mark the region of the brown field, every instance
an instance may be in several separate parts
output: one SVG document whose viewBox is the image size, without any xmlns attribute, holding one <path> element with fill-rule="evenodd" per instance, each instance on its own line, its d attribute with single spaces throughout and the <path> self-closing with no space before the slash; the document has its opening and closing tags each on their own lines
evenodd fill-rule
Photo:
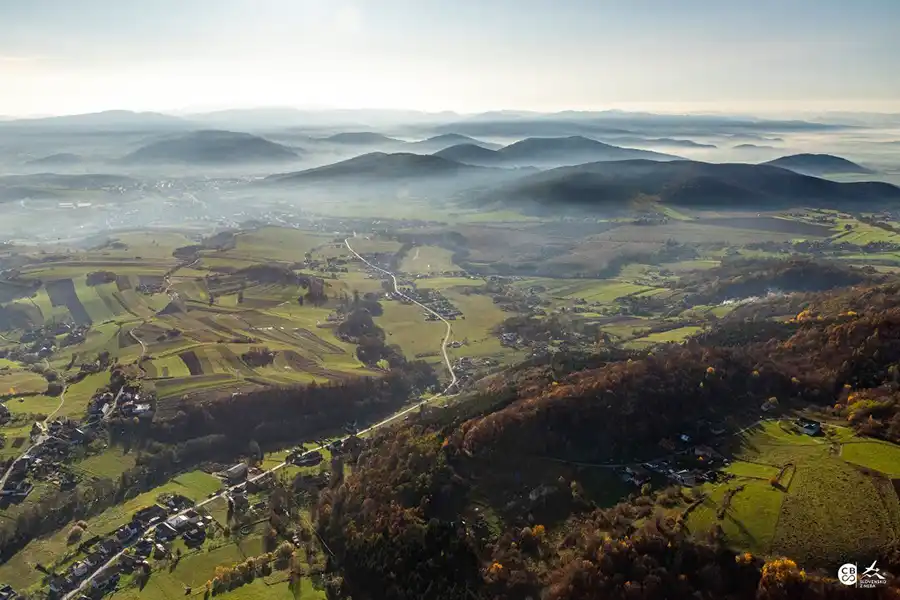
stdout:
<svg viewBox="0 0 900 600">
<path fill-rule="evenodd" d="M 829 237 L 833 232 L 830 227 L 811 223 L 807 223 L 795 220 L 764 216 L 759 217 L 731 217 L 707 218 L 696 220 L 697 223 L 721 227 L 728 227 L 733 228 L 793 234 L 803 237 Z"/>
<path fill-rule="evenodd" d="M 187 367 L 192 376 L 204 375 L 204 370 L 201 362 L 197 355 L 194 351 L 187 351 L 179 355 L 180 357 Z"/>
</svg>

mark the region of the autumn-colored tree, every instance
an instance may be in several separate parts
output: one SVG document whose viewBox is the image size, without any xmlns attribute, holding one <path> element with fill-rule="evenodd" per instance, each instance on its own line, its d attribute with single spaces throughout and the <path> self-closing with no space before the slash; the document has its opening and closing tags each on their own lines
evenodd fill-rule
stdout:
<svg viewBox="0 0 900 600">
<path fill-rule="evenodd" d="M 777 558 L 766 562 L 762 569 L 757 598 L 761 600 L 790 600 L 802 596 L 802 591 L 807 580 L 807 573 L 799 568 L 795 561 L 785 558 Z"/>
</svg>

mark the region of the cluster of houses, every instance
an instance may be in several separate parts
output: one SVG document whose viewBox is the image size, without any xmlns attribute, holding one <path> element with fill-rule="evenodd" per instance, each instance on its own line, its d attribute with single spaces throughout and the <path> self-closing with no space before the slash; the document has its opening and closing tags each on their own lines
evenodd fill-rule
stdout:
<svg viewBox="0 0 900 600">
<path fill-rule="evenodd" d="M 655 478 L 664 479 L 672 484 L 691 487 L 707 482 L 714 482 L 728 476 L 720 470 L 731 463 L 715 449 L 698 440 L 706 441 L 723 435 L 728 429 L 725 423 L 712 423 L 701 419 L 696 425 L 693 431 L 682 433 L 673 438 L 666 438 L 660 441 L 660 447 L 671 453 L 667 457 L 638 464 L 625 466 L 617 469 L 618 476 L 625 482 L 639 487 Z"/>
<path fill-rule="evenodd" d="M 161 280 L 162 281 L 150 283 L 142 283 L 135 287 L 135 291 L 147 295 L 152 295 L 161 293 L 165 291 L 165 282 Z"/>
<path fill-rule="evenodd" d="M 51 578 L 50 591 L 56 597 L 76 589 L 86 579 L 90 577 L 114 557 L 122 553 L 116 564 L 106 569 L 91 581 L 91 588 L 100 591 L 109 591 L 115 588 L 122 573 L 128 573 L 139 567 L 150 569 L 146 559 L 152 555 L 158 558 L 168 555 L 170 543 L 180 535 L 188 547 L 202 544 L 206 536 L 206 529 L 213 519 L 208 516 L 202 516 L 191 508 L 193 501 L 177 494 L 169 497 L 161 504 L 156 504 L 140 509 L 133 514 L 130 522 L 121 526 L 105 536 L 96 536 L 83 542 L 79 547 L 79 552 L 85 556 L 71 564 L 66 571 Z M 130 546 L 126 553 L 122 551 Z"/>
<path fill-rule="evenodd" d="M 480 370 L 496 366 L 500 363 L 497 360 L 487 357 L 474 358 L 470 357 L 461 357 L 455 361 L 453 367 L 458 379 L 460 383 L 466 383 Z"/>
<path fill-rule="evenodd" d="M 34 423 L 30 434 L 35 444 L 10 466 L 8 476 L 0 493 L 0 497 L 13 502 L 20 502 L 28 496 L 35 486 L 29 481 L 29 476 L 56 483 L 63 490 L 72 488 L 76 483 L 76 478 L 64 465 L 74 447 L 88 443 L 92 437 L 90 431 L 83 429 L 75 422 L 66 418 L 59 418 L 47 424 Z"/>
<path fill-rule="evenodd" d="M 435 312 L 424 311 L 423 315 L 427 321 L 435 321 L 439 318 L 433 313 L 436 313 L 447 320 L 456 320 L 457 317 L 462 317 L 463 313 L 448 299 L 436 290 L 419 290 L 411 286 L 400 289 L 409 298 L 416 301 Z M 401 302 L 408 303 L 409 301 L 404 298 L 400 297 Z"/>
<path fill-rule="evenodd" d="M 637 486 L 641 486 L 650 481 L 654 474 L 663 477 L 673 484 L 689 487 L 695 486 L 705 482 L 714 482 L 723 477 L 719 467 L 727 465 L 728 461 L 712 448 L 704 445 L 696 445 L 668 458 L 647 462 L 639 465 L 627 466 L 618 470 L 620 478 L 626 482 Z"/>
<path fill-rule="evenodd" d="M 100 420 L 107 415 L 116 410 L 124 417 L 130 417 L 146 415 L 154 412 L 154 404 L 150 395 L 143 392 L 139 387 L 131 385 L 125 385 L 116 396 L 110 392 L 103 392 L 95 395 L 91 400 L 88 407 L 88 422 L 94 422 Z"/>
<path fill-rule="evenodd" d="M 406 277 L 417 279 L 427 279 L 432 277 L 461 278 L 467 278 L 475 280 L 480 278 L 468 274 L 465 270 L 446 270 L 440 272 L 432 273 L 405 274 Z"/>
<path fill-rule="evenodd" d="M 123 389 L 116 402 L 116 407 L 122 416 L 128 417 L 144 415 L 153 412 L 153 405 L 147 395 L 142 393 L 140 387 L 125 386 Z"/>
<path fill-rule="evenodd" d="M 19 345 L 8 353 L 9 358 L 28 364 L 34 364 L 51 356 L 57 350 L 58 346 L 70 346 L 83 342 L 86 338 L 89 327 L 85 325 L 76 325 L 65 322 L 61 322 L 30 329 L 20 336 Z M 64 336 L 62 341 L 58 341 L 59 336 Z"/>
</svg>

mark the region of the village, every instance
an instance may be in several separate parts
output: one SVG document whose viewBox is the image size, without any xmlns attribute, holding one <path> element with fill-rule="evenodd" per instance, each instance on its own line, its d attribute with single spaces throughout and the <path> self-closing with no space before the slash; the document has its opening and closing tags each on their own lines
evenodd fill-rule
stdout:
<svg viewBox="0 0 900 600">
<path fill-rule="evenodd" d="M 33 422 L 29 435 L 31 445 L 17 458 L 11 462 L 0 482 L 0 505 L 23 502 L 34 489 L 33 479 L 57 485 L 63 491 L 74 488 L 80 477 L 68 467 L 77 450 L 82 455 L 105 450 L 107 444 L 102 424 L 115 414 L 125 417 L 152 417 L 155 401 L 152 395 L 143 394 L 138 383 L 127 383 L 123 381 L 115 394 L 104 389 L 97 392 L 89 402 L 87 414 L 83 423 L 65 417 Z M 8 418 L 8 411 L 4 405 L 0 411 L 0 419 Z"/>
<path fill-rule="evenodd" d="M 226 529 L 237 535 L 266 517 L 268 506 L 266 499 L 275 482 L 274 474 L 244 462 L 239 462 L 216 473 L 224 487 L 199 503 L 177 493 L 164 494 L 153 503 L 136 510 L 127 522 L 106 533 L 78 542 L 77 551 L 61 566 L 53 570 L 41 565 L 34 567 L 46 574 L 49 582 L 50 598 L 60 598 L 80 588 L 87 596 L 98 597 L 115 590 L 124 575 L 138 574 L 147 577 L 155 566 L 152 561 L 178 561 L 182 554 L 181 545 L 188 551 L 197 551 L 210 543 L 222 544 L 229 537 Z M 302 473 L 295 478 L 294 487 L 300 492 L 315 493 L 328 485 L 330 472 L 321 469 L 315 473 Z M 307 451 L 302 445 L 287 453 L 286 463 L 302 467 L 313 467 L 321 464 L 325 457 L 320 450 Z M 335 440 L 324 445 L 333 455 L 345 451 L 360 451 L 363 442 L 353 434 L 344 440 Z M 28 470 L 35 474 L 43 460 L 46 465 L 57 464 L 46 459 L 55 452 L 49 449 L 41 452 L 41 458 L 30 457 L 16 472 L 16 480 Z M 221 499 L 227 503 L 229 523 L 220 523 L 208 512 L 210 503 Z M 0 600 L 11 600 L 20 597 L 12 587 L 0 584 Z M 75 430 L 70 422 L 50 427 L 63 438 Z M 293 545 L 299 545 L 299 539 L 292 539 Z"/>
</svg>

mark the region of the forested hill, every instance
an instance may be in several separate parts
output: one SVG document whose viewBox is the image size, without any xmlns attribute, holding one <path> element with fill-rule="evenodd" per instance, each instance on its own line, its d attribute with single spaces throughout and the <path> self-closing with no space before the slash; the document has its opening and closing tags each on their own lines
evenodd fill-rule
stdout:
<svg viewBox="0 0 900 600">
<path fill-rule="evenodd" d="M 697 429 L 697 424 L 758 419 L 760 404 L 768 402 L 782 411 L 805 409 L 854 428 L 858 436 L 900 441 L 900 284 L 884 284 L 777 298 L 748 307 L 747 321 L 727 323 L 703 337 L 648 352 L 613 350 L 590 357 L 562 355 L 514 368 L 491 379 L 456 405 L 381 436 L 357 457 L 353 471 L 321 494 L 316 515 L 319 531 L 336 555 L 330 567 L 344 598 L 523 599 L 668 598 L 673 599 L 852 598 L 856 593 L 833 580 L 834 564 L 807 551 L 802 557 L 757 556 L 736 549 L 725 522 L 710 528 L 688 527 L 690 512 L 706 500 L 680 488 L 641 488 L 614 505 L 600 503 L 592 482 L 598 470 L 571 465 L 608 465 L 653 459 L 665 451 L 660 443 Z M 900 572 L 900 547 L 852 539 L 856 550 L 877 558 L 887 572 Z M 811 442 L 804 447 L 827 456 L 827 447 Z M 766 319 L 799 309 L 791 318 Z"/>
</svg>

